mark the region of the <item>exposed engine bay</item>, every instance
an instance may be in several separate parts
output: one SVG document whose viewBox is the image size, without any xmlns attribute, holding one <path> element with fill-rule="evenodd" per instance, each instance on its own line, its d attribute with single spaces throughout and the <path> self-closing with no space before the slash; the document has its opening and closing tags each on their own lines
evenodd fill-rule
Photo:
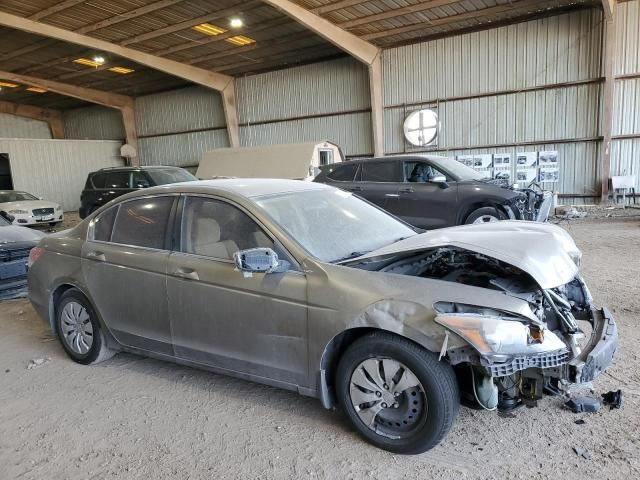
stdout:
<svg viewBox="0 0 640 480">
<path fill-rule="evenodd" d="M 516 190 L 523 194 L 515 199 L 514 206 L 520 216 L 516 215 L 519 219 L 532 221 L 547 222 L 553 203 L 553 194 L 549 191 L 544 190 L 537 184 L 533 183 L 526 188 Z"/>
<path fill-rule="evenodd" d="M 544 394 L 567 394 L 572 384 L 589 382 L 609 364 L 615 350 L 617 335 L 615 324 L 607 311 L 594 309 L 590 292 L 579 275 L 568 283 L 555 288 L 544 289 L 525 271 L 494 258 L 458 247 L 447 246 L 428 250 L 384 263 L 374 262 L 356 266 L 383 272 L 434 279 L 497 291 L 526 302 L 530 310 L 528 315 L 491 308 L 451 302 L 438 302 L 433 306 L 437 313 L 435 321 L 468 342 L 469 347 L 448 349 L 446 337 L 441 353 L 457 371 L 462 391 L 468 399 L 487 409 L 511 409 L 523 404 L 534 404 Z"/>
</svg>

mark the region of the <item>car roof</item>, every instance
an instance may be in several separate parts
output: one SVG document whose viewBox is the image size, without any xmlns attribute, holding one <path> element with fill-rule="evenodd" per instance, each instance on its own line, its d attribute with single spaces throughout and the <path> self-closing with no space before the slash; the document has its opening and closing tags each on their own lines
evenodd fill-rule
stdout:
<svg viewBox="0 0 640 480">
<path fill-rule="evenodd" d="M 235 178 L 231 179 L 221 179 L 205 180 L 177 183 L 148 188 L 137 193 L 143 194 L 162 193 L 206 193 L 225 192 L 248 198 L 267 196 L 288 193 L 292 193 L 308 191 L 332 190 L 335 188 L 324 184 L 300 180 L 274 179 L 248 178 Z"/>
<path fill-rule="evenodd" d="M 365 158 L 355 159 L 353 161 L 365 162 L 384 161 L 400 161 L 423 160 L 441 160 L 451 158 L 446 156 L 426 154 L 403 154 L 399 155 L 392 155 L 380 157 Z"/>
<path fill-rule="evenodd" d="M 182 167 L 172 166 L 119 166 L 115 167 L 106 167 L 96 171 L 90 173 L 94 174 L 111 171 L 126 171 L 133 170 L 137 171 L 142 170 L 168 169 L 177 169 Z"/>
</svg>

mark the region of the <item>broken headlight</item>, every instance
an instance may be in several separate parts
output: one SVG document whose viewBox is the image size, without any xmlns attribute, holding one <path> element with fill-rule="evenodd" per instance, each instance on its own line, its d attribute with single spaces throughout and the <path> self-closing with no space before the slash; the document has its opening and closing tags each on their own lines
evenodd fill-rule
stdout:
<svg viewBox="0 0 640 480">
<path fill-rule="evenodd" d="M 538 325 L 525 324 L 515 319 L 509 320 L 494 316 L 465 313 L 441 313 L 436 316 L 435 321 L 460 336 L 470 344 L 482 355 L 505 356 L 511 355 L 534 354 L 566 349 L 565 345 L 559 337 L 549 330 L 541 331 Z"/>
<path fill-rule="evenodd" d="M 577 267 L 579 268 L 581 267 L 582 253 L 580 250 L 575 250 L 573 251 L 569 251 L 568 253 L 570 257 Z"/>
</svg>

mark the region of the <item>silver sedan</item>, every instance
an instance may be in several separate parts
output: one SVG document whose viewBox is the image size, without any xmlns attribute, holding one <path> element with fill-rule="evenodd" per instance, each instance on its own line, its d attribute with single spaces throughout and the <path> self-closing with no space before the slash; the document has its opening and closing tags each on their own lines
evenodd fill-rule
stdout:
<svg viewBox="0 0 640 480">
<path fill-rule="evenodd" d="M 608 310 L 596 308 L 579 273 L 580 253 L 566 231 L 552 225 L 510 221 L 421 232 L 352 194 L 321 184 L 287 180 L 231 179 L 160 186 L 120 197 L 98 210 L 73 229 L 45 237 L 30 254 L 29 296 L 38 313 L 49 322 L 71 359 L 87 365 L 109 358 L 116 351 L 127 351 L 185 364 L 293 390 L 320 399 L 325 407 L 340 406 L 363 437 L 379 447 L 398 453 L 420 453 L 438 444 L 452 426 L 461 401 L 493 411 L 534 403 L 545 392 L 565 393 L 572 383 L 590 382 L 611 362 L 617 343 L 616 325 Z"/>
</svg>

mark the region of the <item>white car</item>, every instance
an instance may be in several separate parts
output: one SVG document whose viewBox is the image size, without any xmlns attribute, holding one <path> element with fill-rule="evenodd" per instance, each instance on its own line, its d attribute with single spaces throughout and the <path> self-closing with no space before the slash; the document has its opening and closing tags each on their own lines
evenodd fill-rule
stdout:
<svg viewBox="0 0 640 480">
<path fill-rule="evenodd" d="M 13 224 L 23 226 L 41 224 L 47 224 L 54 226 L 63 221 L 63 211 L 61 206 L 54 202 L 42 200 L 37 197 L 26 192 L 10 190 L 6 191 L 0 191 L 0 211 L 13 217 Z"/>
</svg>

